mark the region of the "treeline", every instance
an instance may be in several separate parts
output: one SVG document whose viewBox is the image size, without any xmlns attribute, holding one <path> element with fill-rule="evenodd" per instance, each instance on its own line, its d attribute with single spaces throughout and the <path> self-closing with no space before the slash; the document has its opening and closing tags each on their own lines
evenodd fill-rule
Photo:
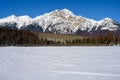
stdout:
<svg viewBox="0 0 120 80">
<path fill-rule="evenodd" d="M 109 33 L 107 34 L 103 36 L 104 35 L 100 36 L 101 35 L 89 37 L 84 37 L 81 39 L 70 40 L 66 40 L 66 45 L 80 45 L 83 46 L 81 45 L 85 46 L 83 45 L 91 46 L 95 46 L 93 45 L 98 46 L 109 46 L 116 45 L 120 45 L 120 34 L 117 34 Z"/>
<path fill-rule="evenodd" d="M 42 33 L 37 34 L 34 32 L 32 32 L 24 30 L 16 30 L 12 29 L 0 28 L 0 46 L 106 46 L 119 45 L 120 43 L 120 35 L 118 34 L 109 33 L 103 36 L 98 35 L 100 36 L 88 37 L 83 37 L 77 36 L 79 37 L 75 36 L 75 37 L 68 35 L 64 35 L 66 36 L 62 35 L 63 36 L 59 35 L 55 35 L 54 37 L 54 34 L 50 34 L 50 35 L 48 34 L 50 33 L 46 34 Z M 47 35 L 46 37 L 43 36 Z M 48 37 L 48 35 L 49 35 L 50 36 Z M 39 35 L 40 34 L 42 35 Z M 55 37 L 57 38 L 54 38 Z"/>
<path fill-rule="evenodd" d="M 29 31 L 21 30 L 8 29 L 4 28 L 0 28 L 0 45 L 3 46 L 13 46 L 11 45 L 16 46 L 20 46 L 25 45 L 23 46 L 32 45 L 36 45 L 40 44 L 40 41 L 38 37 L 33 33 Z"/>
<path fill-rule="evenodd" d="M 19 30 L 4 28 L 0 28 L 0 46 L 39 46 L 43 45 L 41 46 L 54 45 L 63 45 L 63 43 L 59 41 L 57 41 L 49 40 L 41 38 L 41 40 L 38 36 L 38 35 L 33 32 L 27 31 L 29 30 Z"/>
</svg>

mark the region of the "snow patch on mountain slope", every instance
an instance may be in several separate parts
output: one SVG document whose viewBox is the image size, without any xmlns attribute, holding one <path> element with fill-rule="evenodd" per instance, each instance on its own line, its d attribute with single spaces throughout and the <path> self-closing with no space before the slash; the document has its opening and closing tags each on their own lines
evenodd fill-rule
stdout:
<svg viewBox="0 0 120 80">
<path fill-rule="evenodd" d="M 103 18 L 105 19 L 101 20 L 98 22 L 99 26 L 102 26 L 102 28 L 100 29 L 104 30 L 108 30 L 113 31 L 118 29 L 116 28 L 120 27 L 116 25 L 113 23 L 118 23 L 116 22 L 110 18 Z"/>
<path fill-rule="evenodd" d="M 23 16 L 18 16 L 17 21 L 19 30 L 21 27 L 24 27 L 32 23 L 32 18 L 28 17 L 30 16 L 25 15 Z"/>
<path fill-rule="evenodd" d="M 0 24 L 2 25 L 3 24 L 4 26 L 4 23 L 8 23 L 7 22 L 12 24 L 13 23 L 17 23 L 17 28 L 20 29 L 22 27 L 24 27 L 31 23 L 32 23 L 32 18 L 31 18 L 28 16 L 27 15 L 21 16 L 16 17 L 15 15 L 11 15 L 11 16 L 1 19 L 0 20 Z"/>
<path fill-rule="evenodd" d="M 6 23 L 11 23 L 8 25 L 15 23 L 18 25 L 16 27 L 19 29 L 24 28 L 29 25 L 32 24 L 38 24 L 40 28 L 41 26 L 43 30 L 43 32 L 49 31 L 50 32 L 56 33 L 67 34 L 72 34 L 76 32 L 78 30 L 86 31 L 89 32 L 91 31 L 100 29 L 101 30 L 111 30 L 109 31 L 117 30 L 120 26 L 119 26 L 115 24 L 120 24 L 118 23 L 113 20 L 109 18 L 106 18 L 102 20 L 98 21 L 91 19 L 86 18 L 82 16 L 77 16 L 73 14 L 70 10 L 66 9 L 61 9 L 63 10 L 56 10 L 49 13 L 47 13 L 43 15 L 38 16 L 34 18 L 30 18 L 30 17 L 26 15 L 22 16 L 19 16 L 17 17 L 14 15 L 1 19 L 0 20 L 0 26 L 7 25 Z"/>
</svg>

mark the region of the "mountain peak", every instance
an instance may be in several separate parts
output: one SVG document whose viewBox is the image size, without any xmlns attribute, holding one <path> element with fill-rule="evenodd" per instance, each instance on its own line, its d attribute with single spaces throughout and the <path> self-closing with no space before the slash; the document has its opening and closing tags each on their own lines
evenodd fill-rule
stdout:
<svg viewBox="0 0 120 80">
<path fill-rule="evenodd" d="M 66 14 L 74 15 L 73 12 L 65 8 L 61 10 L 59 10 L 65 13 Z"/>
<path fill-rule="evenodd" d="M 18 18 L 25 19 L 30 19 L 32 18 L 27 15 L 22 15 L 24 16 L 18 16 Z"/>
<path fill-rule="evenodd" d="M 9 18 L 15 18 L 17 16 L 13 14 L 13 15 L 6 17 Z"/>
<path fill-rule="evenodd" d="M 62 11 L 66 12 L 71 13 L 71 11 L 65 8 L 60 11 Z"/>
<path fill-rule="evenodd" d="M 107 17 L 102 20 L 109 21 L 113 21 L 111 18 Z"/>
<path fill-rule="evenodd" d="M 57 9 L 51 13 L 55 13 L 53 12 L 57 13 L 60 13 L 61 15 L 61 13 L 66 15 L 70 15 L 74 16 L 73 12 L 65 8 L 60 10 L 58 9 Z"/>
<path fill-rule="evenodd" d="M 11 15 L 9 16 L 8 16 L 4 18 L 1 19 L 13 19 L 17 17 L 15 15 Z"/>
<path fill-rule="evenodd" d="M 108 17 L 105 18 L 101 20 L 97 22 L 99 22 L 99 24 L 103 23 L 114 22 L 114 20 Z"/>
<path fill-rule="evenodd" d="M 6 22 L 15 21 L 17 17 L 14 15 L 10 15 L 12 16 L 9 16 L 5 18 L 0 19 L 0 23 L 3 22 L 1 23 Z"/>
</svg>

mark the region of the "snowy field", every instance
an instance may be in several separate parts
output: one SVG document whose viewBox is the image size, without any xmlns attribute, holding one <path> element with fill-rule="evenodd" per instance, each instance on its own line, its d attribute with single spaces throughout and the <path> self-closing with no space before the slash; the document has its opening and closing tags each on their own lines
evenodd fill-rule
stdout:
<svg viewBox="0 0 120 80">
<path fill-rule="evenodd" d="M 0 47 L 0 80 L 120 80 L 120 47 Z"/>
</svg>

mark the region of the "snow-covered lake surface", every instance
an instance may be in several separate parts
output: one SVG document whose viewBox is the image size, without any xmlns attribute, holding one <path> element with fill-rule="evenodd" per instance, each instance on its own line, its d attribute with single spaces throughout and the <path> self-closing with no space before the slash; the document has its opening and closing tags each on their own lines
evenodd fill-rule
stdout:
<svg viewBox="0 0 120 80">
<path fill-rule="evenodd" d="M 120 47 L 0 47 L 0 80 L 120 80 Z"/>
</svg>

